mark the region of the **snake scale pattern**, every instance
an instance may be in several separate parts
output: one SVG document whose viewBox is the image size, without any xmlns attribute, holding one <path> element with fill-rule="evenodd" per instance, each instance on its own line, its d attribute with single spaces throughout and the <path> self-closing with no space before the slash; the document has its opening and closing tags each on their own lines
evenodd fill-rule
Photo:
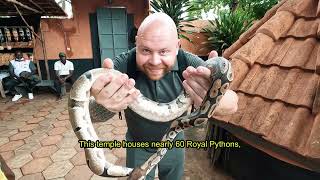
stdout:
<svg viewBox="0 0 320 180">
<path fill-rule="evenodd" d="M 163 136 L 162 141 L 173 141 L 177 134 L 182 131 L 189 128 L 200 125 L 205 122 L 213 115 L 218 104 L 228 88 L 233 78 L 231 63 L 222 57 L 216 57 L 206 61 L 205 66 L 211 70 L 211 75 L 212 82 L 201 106 L 195 111 L 188 115 L 180 117 L 189 107 L 191 105 L 191 101 L 184 91 L 174 100 L 168 103 L 158 103 L 150 100 L 142 95 L 140 95 L 136 101 L 128 106 L 139 115 L 152 121 L 164 122 L 167 121 L 173 121 L 167 133 Z M 90 140 L 95 142 L 99 139 L 93 127 L 89 111 L 90 89 L 93 83 L 99 76 L 109 74 L 116 76 L 120 75 L 120 72 L 112 69 L 105 69 L 102 68 L 90 70 L 79 77 L 70 90 L 70 95 L 68 105 L 70 120 L 74 131 L 79 140 Z M 88 166 L 95 174 L 106 177 L 124 177 L 129 176 L 128 179 L 135 180 L 144 179 L 149 172 L 157 165 L 167 152 L 167 148 L 160 148 L 142 165 L 133 169 L 131 168 L 114 165 L 106 160 L 104 154 L 103 149 L 95 147 L 93 148 L 85 148 L 85 153 Z"/>
</svg>

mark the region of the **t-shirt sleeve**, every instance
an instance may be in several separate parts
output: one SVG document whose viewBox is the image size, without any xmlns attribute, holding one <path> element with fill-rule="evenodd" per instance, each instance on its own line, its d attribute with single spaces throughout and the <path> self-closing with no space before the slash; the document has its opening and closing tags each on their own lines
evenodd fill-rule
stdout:
<svg viewBox="0 0 320 180">
<path fill-rule="evenodd" d="M 74 66 L 72 62 L 70 62 L 70 69 L 68 70 L 74 70 Z"/>
<path fill-rule="evenodd" d="M 32 72 L 35 72 L 36 68 L 34 63 L 31 61 L 30 60 L 29 67 Z"/>
<path fill-rule="evenodd" d="M 198 67 L 199 66 L 204 65 L 204 63 L 205 61 L 196 55 L 193 54 L 188 52 L 184 52 L 185 54 L 186 61 L 188 66 Z"/>
<path fill-rule="evenodd" d="M 59 70 L 58 63 L 56 61 L 54 64 L 54 70 L 57 71 Z"/>
</svg>

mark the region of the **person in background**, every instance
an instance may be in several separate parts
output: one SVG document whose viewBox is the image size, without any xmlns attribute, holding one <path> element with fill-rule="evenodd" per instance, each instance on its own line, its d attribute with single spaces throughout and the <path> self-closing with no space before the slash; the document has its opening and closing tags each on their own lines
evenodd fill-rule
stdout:
<svg viewBox="0 0 320 180">
<path fill-rule="evenodd" d="M 15 54 L 15 59 L 11 60 L 9 64 L 9 70 L 10 76 L 9 80 L 5 83 L 5 85 L 11 94 L 15 94 L 11 101 L 16 101 L 20 99 L 22 96 L 27 94 L 29 99 L 33 99 L 34 98 L 33 94 L 33 90 L 36 85 L 40 82 L 39 78 L 36 74 L 35 76 L 36 68 L 33 62 L 27 59 L 24 59 L 21 51 L 16 51 Z"/>
<path fill-rule="evenodd" d="M 55 78 L 54 85 L 56 89 L 58 95 L 58 99 L 62 99 L 62 98 L 65 93 L 65 84 L 68 80 L 72 85 L 74 81 L 73 76 L 74 66 L 72 62 L 67 60 L 66 58 L 66 54 L 62 52 L 60 52 L 59 55 L 59 61 L 55 62 L 54 66 L 55 74 Z"/>
</svg>

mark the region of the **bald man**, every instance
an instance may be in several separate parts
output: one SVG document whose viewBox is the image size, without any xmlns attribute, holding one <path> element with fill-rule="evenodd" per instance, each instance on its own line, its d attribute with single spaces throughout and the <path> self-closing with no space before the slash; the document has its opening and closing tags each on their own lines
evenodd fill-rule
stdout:
<svg viewBox="0 0 320 180">
<path fill-rule="evenodd" d="M 184 88 L 189 95 L 197 108 L 202 103 L 210 84 L 210 70 L 202 66 L 204 61 L 198 57 L 187 52 L 179 48 L 180 44 L 175 24 L 171 18 L 167 15 L 162 13 L 155 13 L 147 17 L 141 24 L 138 30 L 136 38 L 136 48 L 133 49 L 116 57 L 112 60 L 107 58 L 103 63 L 103 67 L 108 68 L 113 68 L 123 73 L 121 77 L 114 78 L 105 76 L 98 78 L 91 88 L 91 92 L 97 103 L 101 105 L 109 111 L 111 116 L 115 113 L 124 110 L 128 129 L 126 136 L 126 141 L 160 141 L 170 126 L 171 122 L 153 122 L 138 115 L 127 107 L 131 103 L 137 98 L 140 93 L 152 100 L 163 103 L 171 101 L 177 97 Z M 182 178 L 184 169 L 184 148 L 173 148 L 167 152 L 165 156 L 158 165 L 160 179 L 177 180 Z M 156 150 L 151 148 L 128 148 L 126 159 L 127 166 L 133 168 L 139 166 L 145 162 Z M 237 95 L 232 91 L 228 91 L 221 101 L 221 105 L 217 109 L 216 114 L 229 114 L 237 111 Z M 131 67 L 130 72 L 135 72 L 133 77 L 129 77 L 128 63 L 135 62 L 136 65 Z M 179 69 L 179 62 L 185 61 L 188 66 L 186 69 Z M 174 140 L 184 140 L 184 133 L 180 132 Z M 154 175 L 155 171 L 153 169 L 148 175 L 146 179 L 154 179 Z M 183 79 L 180 78 L 179 71 L 183 71 L 182 75 Z M 216 56 L 217 54 L 213 52 L 209 56 Z"/>
</svg>

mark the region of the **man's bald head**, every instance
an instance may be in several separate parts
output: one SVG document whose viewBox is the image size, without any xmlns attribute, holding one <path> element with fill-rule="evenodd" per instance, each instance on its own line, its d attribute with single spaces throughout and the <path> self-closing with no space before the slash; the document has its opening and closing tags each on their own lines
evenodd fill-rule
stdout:
<svg viewBox="0 0 320 180">
<path fill-rule="evenodd" d="M 137 34 L 137 38 L 143 38 L 147 36 L 149 37 L 151 36 L 155 38 L 167 36 L 170 36 L 170 38 L 178 39 L 178 35 L 175 23 L 174 22 L 171 17 L 164 13 L 154 13 L 145 18 L 143 22 L 141 24 L 138 30 Z"/>
<path fill-rule="evenodd" d="M 162 78 L 165 74 L 171 71 L 177 59 L 177 55 L 180 47 L 180 42 L 178 38 L 176 27 L 174 21 L 167 15 L 163 13 L 155 13 L 150 15 L 143 21 L 138 30 L 136 38 L 136 63 L 138 68 L 151 80 L 158 80 Z"/>
</svg>

